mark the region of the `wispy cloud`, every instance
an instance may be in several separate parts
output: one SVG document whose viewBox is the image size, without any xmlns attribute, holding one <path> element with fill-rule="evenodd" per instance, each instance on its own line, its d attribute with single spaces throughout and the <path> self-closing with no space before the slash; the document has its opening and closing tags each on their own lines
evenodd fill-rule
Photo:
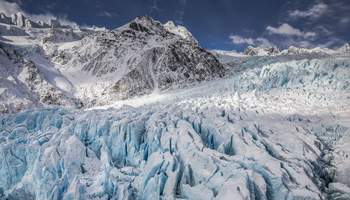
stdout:
<svg viewBox="0 0 350 200">
<path fill-rule="evenodd" d="M 255 45 L 255 40 L 252 38 L 247 38 L 237 35 L 231 35 L 229 38 L 231 39 L 232 43 L 237 44 L 242 44 Z"/>
<path fill-rule="evenodd" d="M 19 8 L 18 4 L 4 1 L 2 0 L 0 0 L 0 12 L 3 13 L 4 13 L 9 16 L 10 15 L 21 11 L 20 6 Z"/>
<path fill-rule="evenodd" d="M 307 10 L 298 10 L 300 9 L 294 10 L 289 12 L 289 16 L 296 19 L 301 18 L 314 18 L 314 19 L 318 18 L 322 16 L 327 12 L 329 8 L 327 4 L 321 2 L 314 5 L 310 8 Z"/>
<path fill-rule="evenodd" d="M 271 34 L 274 34 L 286 36 L 294 36 L 306 38 L 315 37 L 316 35 L 316 33 L 314 32 L 304 32 L 299 29 L 295 28 L 290 25 L 286 23 L 284 23 L 278 27 L 267 26 L 266 30 Z"/>
<path fill-rule="evenodd" d="M 103 11 L 99 13 L 98 16 L 102 17 L 111 18 L 117 15 L 114 13 L 112 13 L 107 11 Z"/>
<path fill-rule="evenodd" d="M 230 35 L 229 39 L 230 39 L 233 44 L 242 45 L 260 46 L 261 47 L 271 47 L 276 46 L 267 39 L 262 37 L 255 38 L 245 37 L 237 35 Z"/>
</svg>

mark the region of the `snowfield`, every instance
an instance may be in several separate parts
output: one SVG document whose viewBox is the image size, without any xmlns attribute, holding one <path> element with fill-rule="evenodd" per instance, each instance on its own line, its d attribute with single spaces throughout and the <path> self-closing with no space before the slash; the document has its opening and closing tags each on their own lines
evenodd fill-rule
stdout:
<svg viewBox="0 0 350 200">
<path fill-rule="evenodd" d="M 23 28 L 0 30 L 0 101 L 1 105 L 0 126 L 0 199 L 59 200 L 157 199 L 222 200 L 302 200 L 350 199 L 350 91 L 350 54 L 347 46 L 337 50 L 319 49 L 310 50 L 293 48 L 279 52 L 274 49 L 249 49 L 249 56 L 235 52 L 213 51 L 214 56 L 197 46 L 197 42 L 185 28 L 169 22 L 164 26 L 147 18 L 138 18 L 132 27 L 142 42 L 132 43 L 130 38 L 113 38 L 122 31 L 130 34 L 130 23 L 114 31 L 104 30 L 76 30 L 37 28 L 26 30 L 31 37 L 20 35 Z M 111 98 L 119 93 L 99 90 L 109 88 L 116 80 L 126 80 L 120 87 L 132 92 L 127 98 Z M 178 40 L 173 50 L 155 51 L 151 54 L 144 47 L 167 48 Z M 107 38 L 113 48 L 101 45 L 97 40 Z M 86 66 L 78 63 L 87 63 L 102 76 L 97 75 L 91 70 L 81 70 Z M 119 42 L 126 52 L 120 54 L 113 49 Z M 176 76 L 171 83 L 161 81 L 164 76 Z M 136 56 L 135 65 L 127 65 L 127 59 Z M 127 73 L 131 69 L 141 73 L 136 77 Z M 120 68 L 114 64 L 121 59 L 125 63 Z M 106 53 L 100 54 L 93 46 Z M 99 101 L 87 103 L 86 99 Z M 200 78 L 196 79 L 198 72 L 202 73 Z"/>
</svg>

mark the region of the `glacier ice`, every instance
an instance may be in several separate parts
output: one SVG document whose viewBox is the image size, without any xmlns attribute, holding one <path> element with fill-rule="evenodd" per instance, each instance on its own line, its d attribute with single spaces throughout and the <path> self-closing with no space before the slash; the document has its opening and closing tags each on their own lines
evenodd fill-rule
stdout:
<svg viewBox="0 0 350 200">
<path fill-rule="evenodd" d="M 339 137 L 346 133 L 347 129 L 339 125 L 335 128 L 319 122 L 312 116 L 271 114 L 264 115 L 232 108 L 224 104 L 218 106 L 204 101 L 203 103 L 187 103 L 187 107 L 180 104 L 134 108 L 126 107 L 119 109 L 80 111 L 71 111 L 61 108 L 51 108 L 26 111 L 18 114 L 0 116 L 0 189 L 3 197 L 17 199 L 25 196 L 32 199 L 320 199 L 324 198 L 327 181 L 321 174 L 333 173 L 317 167 L 321 162 L 325 162 L 322 156 L 332 132 L 336 129 Z M 339 187 L 330 187 L 331 190 L 339 192 Z"/>
<path fill-rule="evenodd" d="M 0 199 L 68 199 L 234 199 L 271 200 L 349 199 L 350 149 L 350 103 L 349 82 L 350 78 L 348 46 L 344 46 L 341 51 L 320 48 L 306 49 L 292 47 L 279 53 L 276 49 L 251 49 L 256 56 L 248 56 L 233 52 L 214 51 L 224 65 L 200 46 L 184 27 L 168 23 L 164 25 L 147 17 L 141 17 L 113 31 L 109 30 L 87 29 L 75 30 L 56 27 L 49 29 L 32 27 L 25 30 L 17 26 L 0 25 L 1 38 L 0 55 L 0 113 L 16 112 L 29 107 L 34 108 L 17 114 L 0 114 Z M 85 110 L 74 110 L 66 105 L 89 107 L 95 105 L 103 105 Z M 64 105 L 60 107 L 37 108 L 45 104 Z M 129 99 L 115 101 L 119 95 Z M 141 97 L 129 97 L 148 94 Z M 207 80 L 211 82 L 198 83 Z"/>
</svg>

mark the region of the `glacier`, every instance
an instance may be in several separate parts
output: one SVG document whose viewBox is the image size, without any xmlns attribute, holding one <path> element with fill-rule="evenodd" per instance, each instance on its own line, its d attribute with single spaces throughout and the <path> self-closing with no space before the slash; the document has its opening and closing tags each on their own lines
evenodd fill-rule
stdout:
<svg viewBox="0 0 350 200">
<path fill-rule="evenodd" d="M 334 174 L 338 171 L 332 164 L 334 148 L 345 137 L 349 137 L 348 119 L 325 112 L 322 117 L 306 110 L 303 114 L 295 114 L 295 110 L 302 109 L 300 102 L 311 100 L 303 95 L 298 96 L 294 90 L 290 95 L 296 97 L 295 105 L 290 106 L 290 111 L 278 112 L 281 105 L 285 104 L 286 95 L 271 94 L 275 99 L 275 106 L 266 107 L 272 102 L 266 101 L 268 94 L 257 96 L 252 93 L 238 93 L 231 90 L 219 98 L 215 95 L 193 97 L 170 103 L 166 102 L 133 107 L 126 105 L 119 108 L 112 108 L 85 110 L 69 110 L 58 107 L 30 110 L 15 114 L 0 116 L 0 161 L 0 186 L 1 196 L 10 199 L 86 199 L 323 199 L 330 195 L 336 197 L 349 196 L 347 182 L 334 182 Z M 314 97 L 315 104 L 324 101 L 318 97 Z M 341 101 L 344 107 L 349 106 L 348 101 Z M 345 174 L 350 172 L 343 168 Z"/>
<path fill-rule="evenodd" d="M 56 24 L 36 23 L 17 13 L 20 21 L 12 22 L 5 16 L 0 23 L 0 200 L 60 200 L 159 199 L 163 200 L 182 199 L 204 200 L 208 199 L 261 200 L 301 200 L 350 199 L 350 64 L 349 44 L 334 50 L 322 48 L 308 49 L 292 47 L 283 51 L 273 48 L 248 48 L 245 53 L 205 50 L 185 27 L 170 22 L 163 24 L 148 17 L 139 17 L 124 26 L 114 30 L 91 28 L 73 28 Z"/>
<path fill-rule="evenodd" d="M 0 181 L 0 199 L 197 199 L 252 199 L 256 200 L 305 199 L 349 199 L 350 150 L 350 95 L 349 84 L 350 76 L 348 55 L 319 56 L 233 57 L 225 65 L 231 72 L 228 77 L 203 83 L 184 89 L 177 89 L 115 102 L 110 105 L 89 108 L 77 109 L 61 106 L 54 106 L 43 108 L 36 108 L 13 114 L 1 114 L 0 119 Z"/>
</svg>

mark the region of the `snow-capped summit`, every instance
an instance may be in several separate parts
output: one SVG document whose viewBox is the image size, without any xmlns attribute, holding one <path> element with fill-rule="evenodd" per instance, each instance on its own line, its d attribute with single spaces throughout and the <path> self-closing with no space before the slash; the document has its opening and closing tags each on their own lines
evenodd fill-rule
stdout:
<svg viewBox="0 0 350 200">
<path fill-rule="evenodd" d="M 180 25 L 176 25 L 173 21 L 168 21 L 168 22 L 164 24 L 164 28 L 168 31 L 175 34 L 180 36 L 184 39 L 188 40 L 197 44 L 198 44 L 198 42 L 187 29 L 186 27 Z"/>
<path fill-rule="evenodd" d="M 83 29 L 77 30 L 60 26 L 59 23 L 53 22 L 52 28 L 33 31 L 21 26 L 16 28 L 24 32 L 23 36 L 16 36 L 18 41 L 25 41 L 28 45 L 20 51 L 25 53 L 26 60 L 32 60 L 37 66 L 45 65 L 44 71 L 53 71 L 58 70 L 64 81 L 56 83 L 63 84 L 62 88 L 67 88 L 66 85 L 72 85 L 65 92 L 74 98 L 80 99 L 85 106 L 102 105 L 108 104 L 116 100 L 129 98 L 175 88 L 180 88 L 200 82 L 224 76 L 225 70 L 221 63 L 209 52 L 198 46 L 197 42 L 168 31 L 163 24 L 147 16 L 140 16 L 123 26 L 114 30 L 93 30 Z M 22 15 L 16 14 L 16 21 L 21 20 Z M 37 53 L 32 51 L 32 49 L 38 49 Z M 28 38 L 29 34 L 33 37 Z"/>
<path fill-rule="evenodd" d="M 151 200 L 155 199 L 214 200 L 228 199 L 243 200 L 306 200 L 349 199 L 350 195 L 350 131 L 350 61 L 348 53 L 320 54 L 326 50 L 320 48 L 309 50 L 293 47 L 281 53 L 275 48 L 249 48 L 245 55 L 232 51 L 208 51 L 200 47 L 195 40 L 189 39 L 190 32 L 171 23 L 163 24 L 149 17 L 139 17 L 115 30 L 88 28 L 74 29 L 52 24 L 51 28 L 28 28 L 26 21 L 22 15 L 16 15 L 15 25 L 4 15 L 0 15 L 0 199 L 26 199 L 35 200 L 58 199 L 85 199 L 90 200 L 123 199 Z M 348 51 L 350 45 L 344 45 L 344 51 Z"/>
<path fill-rule="evenodd" d="M 62 65 L 62 68 L 68 71 L 73 70 L 78 70 L 90 77 L 95 82 L 90 85 L 82 84 L 79 79 L 72 78 L 72 82 L 78 86 L 78 92 L 85 92 L 78 94 L 84 97 L 88 97 L 90 102 L 93 101 L 99 104 L 104 103 L 121 98 L 127 98 L 173 87 L 182 87 L 187 84 L 210 79 L 216 77 L 224 76 L 224 69 L 212 54 L 201 48 L 196 43 L 184 39 L 167 31 L 161 23 L 147 16 L 145 17 L 138 17 L 129 23 L 117 29 L 110 31 L 104 31 L 89 35 L 77 42 L 69 49 L 59 48 L 52 57 L 54 61 Z M 96 94 L 92 97 L 85 95 L 86 91 L 91 94 Z M 103 95 L 106 98 L 95 98 L 99 97 Z"/>
<path fill-rule="evenodd" d="M 314 48 L 304 48 L 291 46 L 287 49 L 284 50 L 280 53 L 283 55 L 294 55 L 311 54 L 328 55 L 336 53 L 336 51 L 331 49 L 318 47 Z"/>
<path fill-rule="evenodd" d="M 259 47 L 255 47 L 249 46 L 245 49 L 244 53 L 245 55 L 254 56 L 265 56 L 276 55 L 280 53 L 280 50 L 278 48 L 274 47 L 267 48 Z"/>
</svg>

